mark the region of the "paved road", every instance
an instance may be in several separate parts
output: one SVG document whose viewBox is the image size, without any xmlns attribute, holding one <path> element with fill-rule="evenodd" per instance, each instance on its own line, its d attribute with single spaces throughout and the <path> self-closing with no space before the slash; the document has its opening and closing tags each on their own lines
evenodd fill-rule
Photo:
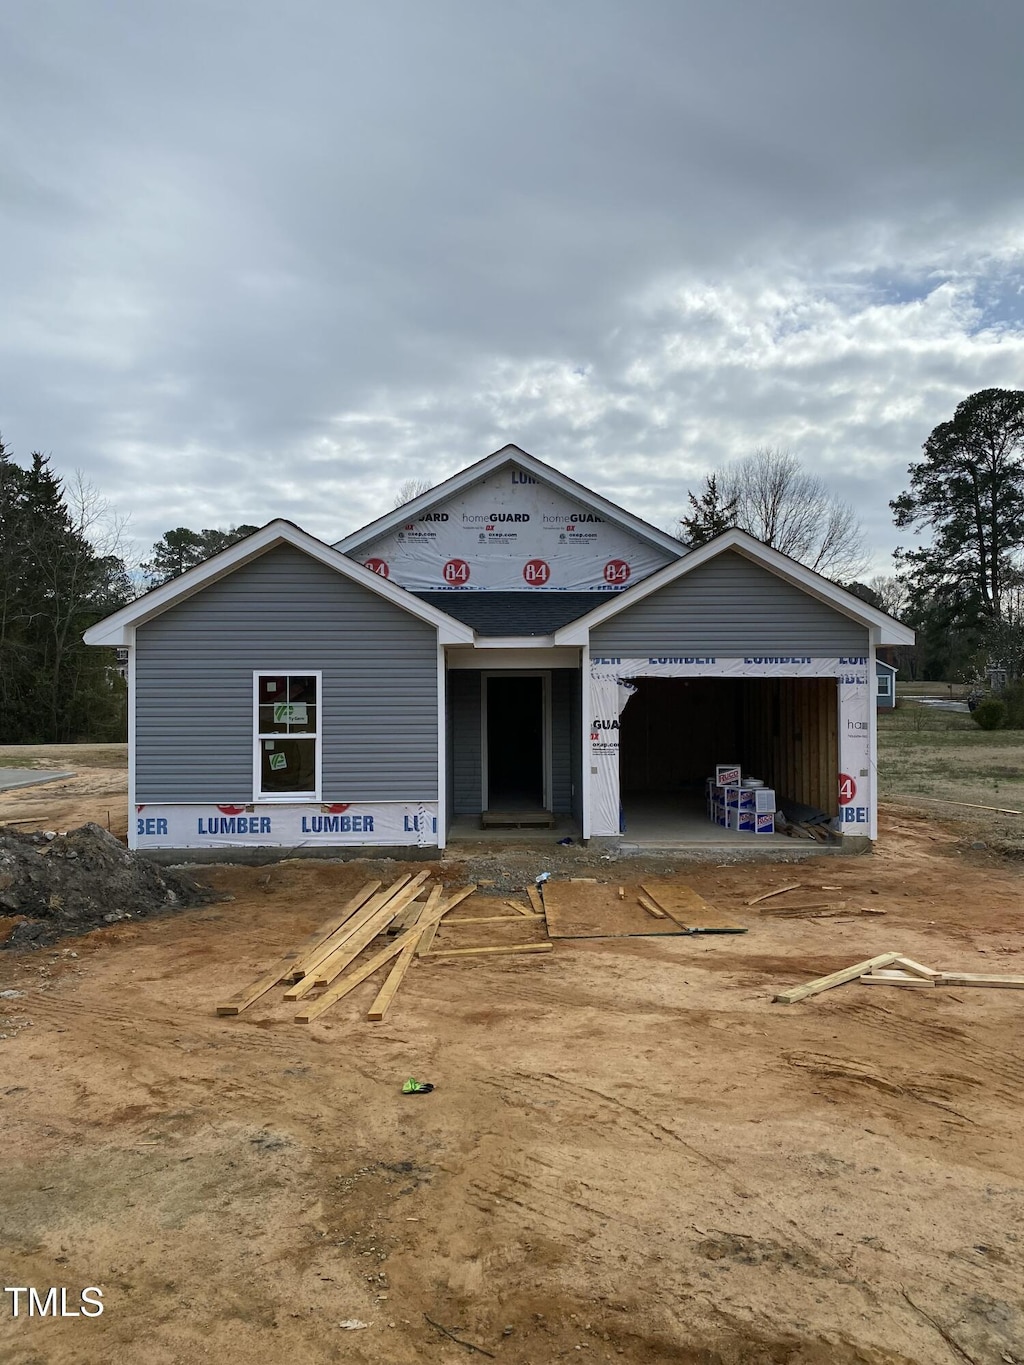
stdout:
<svg viewBox="0 0 1024 1365">
<path fill-rule="evenodd" d="M 35 785 L 73 777 L 75 773 L 69 772 L 58 772 L 11 768 L 0 768 L 0 791 Z"/>
</svg>

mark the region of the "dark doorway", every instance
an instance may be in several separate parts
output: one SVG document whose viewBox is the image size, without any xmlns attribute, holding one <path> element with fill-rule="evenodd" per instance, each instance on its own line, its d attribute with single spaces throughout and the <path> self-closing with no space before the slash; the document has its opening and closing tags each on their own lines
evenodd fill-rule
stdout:
<svg viewBox="0 0 1024 1365">
<path fill-rule="evenodd" d="M 540 810 L 544 808 L 544 680 L 537 676 L 492 677 L 486 679 L 487 789 L 486 807 L 490 811 Z"/>
</svg>

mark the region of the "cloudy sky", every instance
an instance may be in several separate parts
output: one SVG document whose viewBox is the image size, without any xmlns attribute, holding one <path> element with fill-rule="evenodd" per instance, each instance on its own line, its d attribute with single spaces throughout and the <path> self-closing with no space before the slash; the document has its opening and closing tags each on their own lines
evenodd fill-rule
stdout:
<svg viewBox="0 0 1024 1365">
<path fill-rule="evenodd" d="M 65 474 L 77 468 L 124 514 L 141 551 L 168 527 L 261 523 L 279 514 L 332 541 L 389 508 L 403 479 L 435 482 L 511 440 L 664 527 L 705 473 L 764 444 L 789 448 L 856 506 L 879 571 L 899 538 L 886 510 L 930 429 L 978 387 L 1024 387 L 1024 7 L 1019 0 L 433 0 L 7 0 L 0 14 L 5 94 L 0 145 L 0 430 L 20 460 L 41 447 Z"/>
</svg>

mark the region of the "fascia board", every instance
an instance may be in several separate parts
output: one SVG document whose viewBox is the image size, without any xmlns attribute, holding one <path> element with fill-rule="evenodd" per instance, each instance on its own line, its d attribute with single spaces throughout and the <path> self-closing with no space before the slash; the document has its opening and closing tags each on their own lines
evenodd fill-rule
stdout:
<svg viewBox="0 0 1024 1365">
<path fill-rule="evenodd" d="M 475 635 L 473 642 L 475 647 L 481 649 L 543 649 L 555 647 L 555 639 L 554 635 L 540 636 L 524 636 L 502 637 L 483 636 Z"/>
<path fill-rule="evenodd" d="M 589 635 L 589 630 L 724 552 L 734 550 L 827 605 L 877 633 L 877 644 L 913 644 L 916 637 L 913 630 L 833 584 L 805 566 L 756 540 L 743 531 L 732 529 L 685 555 L 681 560 L 666 567 L 603 603 L 593 611 L 557 631 L 554 636 L 556 644 L 585 644 Z"/>
<path fill-rule="evenodd" d="M 88 645 L 124 645 L 130 642 L 128 632 L 279 545 L 288 544 L 438 629 L 440 643 L 473 643 L 473 632 L 469 627 L 419 599 L 399 586 L 391 583 L 290 523 L 278 519 L 221 552 L 197 567 L 146 594 L 87 630 L 82 638 Z"/>
<path fill-rule="evenodd" d="M 652 544 L 677 556 L 682 554 L 683 548 L 678 540 L 514 445 L 510 444 L 452 476 L 434 488 L 335 543 L 333 548 L 349 554 L 487 477 L 501 467 L 514 463 L 564 495 L 599 511 L 609 520 Z"/>
</svg>

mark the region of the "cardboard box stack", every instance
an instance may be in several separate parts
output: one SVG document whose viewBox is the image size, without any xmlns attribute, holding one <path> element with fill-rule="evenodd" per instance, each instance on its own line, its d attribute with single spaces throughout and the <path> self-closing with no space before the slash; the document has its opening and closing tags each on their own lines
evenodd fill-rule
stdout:
<svg viewBox="0 0 1024 1365">
<path fill-rule="evenodd" d="M 759 834 L 773 834 L 776 803 L 774 790 L 758 785 L 744 784 L 740 764 L 718 764 L 713 778 L 708 777 L 706 785 L 707 810 L 708 818 L 720 826 L 738 831 Z"/>
</svg>

